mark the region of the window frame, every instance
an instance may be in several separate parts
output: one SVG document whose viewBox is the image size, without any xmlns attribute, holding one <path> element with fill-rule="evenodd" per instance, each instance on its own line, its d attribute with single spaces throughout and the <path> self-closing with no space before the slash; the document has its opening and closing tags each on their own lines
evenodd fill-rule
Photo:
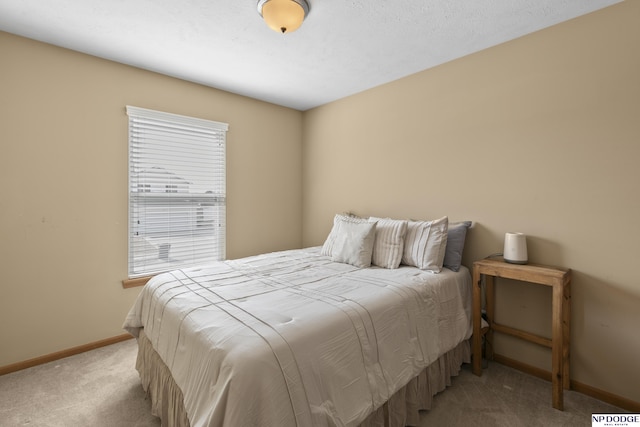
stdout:
<svg viewBox="0 0 640 427">
<path fill-rule="evenodd" d="M 207 252 L 214 255 L 212 261 L 226 259 L 226 136 L 229 124 L 126 105 L 128 119 L 128 172 L 127 279 L 123 280 L 123 287 L 142 286 L 151 276 L 165 271 L 197 265 L 200 261 L 192 259 L 186 261 L 168 257 L 160 244 L 156 247 L 151 245 L 157 251 L 157 260 L 151 261 L 148 268 L 146 259 L 151 257 L 152 251 L 134 242 L 143 237 L 146 246 L 148 238 L 154 231 L 173 241 L 177 239 L 183 252 L 192 257 Z M 187 173 L 193 170 L 198 179 L 201 175 L 205 181 L 183 179 L 170 167 L 165 168 L 163 161 Z M 197 233 L 204 238 L 203 243 L 186 242 Z M 180 240 L 175 224 L 179 224 L 186 237 Z M 213 144 L 205 156 L 197 156 L 198 150 L 208 150 L 207 143 Z M 163 217 L 165 210 L 168 220 L 162 223 L 151 220 Z M 147 214 L 148 206 L 156 206 L 154 213 Z M 143 173 L 149 175 L 152 168 L 155 176 L 140 178 Z M 179 147 L 180 156 L 170 153 Z M 141 154 L 149 146 L 151 154 Z M 209 251 L 209 243 L 213 243 L 216 249 Z M 158 167 L 149 167 L 154 161 L 158 161 Z M 139 221 L 143 211 L 143 223 Z M 204 191 L 205 186 L 213 190 Z M 158 152 L 160 157 L 153 159 Z M 183 213 L 186 206 L 188 213 Z M 193 149 L 195 154 L 189 153 Z"/>
</svg>

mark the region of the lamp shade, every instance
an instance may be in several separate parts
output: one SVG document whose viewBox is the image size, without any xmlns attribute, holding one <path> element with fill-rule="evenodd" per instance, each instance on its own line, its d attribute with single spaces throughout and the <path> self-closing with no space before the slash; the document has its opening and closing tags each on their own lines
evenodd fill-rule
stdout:
<svg viewBox="0 0 640 427">
<path fill-rule="evenodd" d="M 277 32 L 286 33 L 292 32 L 299 28 L 307 15 L 309 10 L 308 3 L 304 0 L 260 0 L 258 3 L 258 11 L 271 29 Z"/>
</svg>

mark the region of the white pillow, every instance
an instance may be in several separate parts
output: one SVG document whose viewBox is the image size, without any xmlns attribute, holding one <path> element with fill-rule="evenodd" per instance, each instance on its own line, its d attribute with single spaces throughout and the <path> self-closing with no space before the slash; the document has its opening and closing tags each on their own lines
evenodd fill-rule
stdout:
<svg viewBox="0 0 640 427">
<path fill-rule="evenodd" d="M 401 261 L 404 248 L 404 240 L 407 229 L 407 220 L 395 220 L 387 218 L 383 219 L 379 218 L 371 217 L 369 221 L 377 221 L 375 239 L 372 258 L 372 264 L 380 267 L 392 269 L 398 268 Z"/>
<path fill-rule="evenodd" d="M 331 253 L 332 261 L 350 264 L 360 268 L 370 267 L 371 263 L 376 229 L 376 222 L 371 222 L 366 220 L 354 221 L 339 220 L 336 234 Z"/>
<path fill-rule="evenodd" d="M 431 221 L 410 221 L 408 222 L 402 259 L 402 263 L 406 265 L 413 266 L 435 273 L 439 273 L 442 269 L 446 248 L 448 224 L 448 217 L 446 217 Z"/>
<path fill-rule="evenodd" d="M 332 257 L 332 250 L 335 243 L 335 240 L 338 233 L 339 225 L 342 221 L 353 221 L 363 222 L 368 221 L 357 217 L 344 214 L 335 214 L 334 220 L 332 229 L 326 239 L 321 250 L 321 255 Z"/>
</svg>

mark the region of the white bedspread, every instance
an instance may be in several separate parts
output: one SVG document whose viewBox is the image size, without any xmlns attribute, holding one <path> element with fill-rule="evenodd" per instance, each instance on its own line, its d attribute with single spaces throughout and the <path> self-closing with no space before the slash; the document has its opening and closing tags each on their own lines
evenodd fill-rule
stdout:
<svg viewBox="0 0 640 427">
<path fill-rule="evenodd" d="M 458 274 L 446 269 L 439 274 L 431 274 L 409 266 L 393 270 L 377 268 L 359 269 L 347 264 L 335 263 L 320 254 L 320 247 L 268 254 L 167 273 L 154 277 L 143 289 L 125 321 L 124 328 L 136 337 L 142 327 L 157 352 L 171 371 L 184 396 L 184 404 L 192 427 L 205 426 L 355 426 L 429 364 L 471 335 L 471 278 L 464 266 Z"/>
</svg>

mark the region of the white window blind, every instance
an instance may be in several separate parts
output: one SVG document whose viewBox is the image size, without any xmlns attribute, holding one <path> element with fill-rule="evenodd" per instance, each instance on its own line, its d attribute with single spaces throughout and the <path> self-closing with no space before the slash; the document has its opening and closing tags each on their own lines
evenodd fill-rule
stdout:
<svg viewBox="0 0 640 427">
<path fill-rule="evenodd" d="M 126 110 L 129 118 L 129 277 L 132 278 L 177 268 L 192 266 L 225 258 L 225 229 L 226 191 L 225 148 L 227 124 L 128 106 Z"/>
</svg>

